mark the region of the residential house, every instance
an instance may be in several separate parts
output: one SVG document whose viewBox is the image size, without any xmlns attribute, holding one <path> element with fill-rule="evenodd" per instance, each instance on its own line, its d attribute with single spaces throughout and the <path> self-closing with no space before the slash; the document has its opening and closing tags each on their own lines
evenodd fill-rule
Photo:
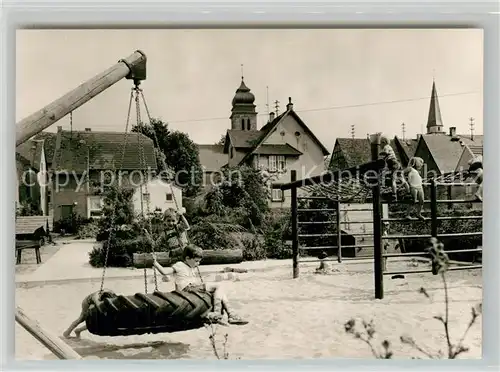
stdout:
<svg viewBox="0 0 500 372">
<path fill-rule="evenodd" d="M 84 218 L 97 218 L 101 215 L 102 197 L 98 191 L 113 175 L 119 184 L 126 187 L 136 187 L 144 182 L 146 176 L 153 176 L 157 170 L 157 164 L 154 149 L 153 141 L 143 134 L 131 132 L 125 137 L 125 133 L 117 132 L 93 131 L 88 127 L 83 131 L 68 131 L 58 127 L 51 167 L 53 173 L 52 186 L 52 200 L 54 217 L 55 221 L 70 217 L 73 213 Z"/>
<path fill-rule="evenodd" d="M 328 168 L 333 171 L 355 167 L 372 161 L 371 156 L 371 145 L 368 138 L 337 138 L 332 153 Z M 393 149 L 398 160 L 403 166 L 407 165 L 409 160 L 413 155 L 416 148 L 417 140 L 415 139 L 401 139 L 396 136 L 390 142 L 390 144 Z"/>
<path fill-rule="evenodd" d="M 460 170 L 466 170 L 468 161 L 477 154 L 482 154 L 483 150 L 483 136 L 470 134 L 466 135 L 456 133 L 456 127 L 450 127 L 448 133 L 443 129 L 444 127 L 438 99 L 437 91 L 435 83 L 433 83 L 432 90 L 429 114 L 427 124 L 427 133 L 420 136 L 415 152 L 415 156 L 421 157 L 425 162 L 423 175 L 427 177 L 437 175 L 442 175 Z M 444 188 L 442 187 L 438 188 L 438 198 L 462 199 L 473 195 L 475 188 L 473 185 L 466 186 L 454 185 L 452 187 Z"/>
<path fill-rule="evenodd" d="M 271 113 L 268 121 L 261 129 L 257 129 L 257 114 L 254 103 L 255 97 L 242 79 L 241 83 L 233 98 L 230 118 L 231 122 L 231 129 L 227 130 L 221 155 L 219 147 L 203 148 L 200 153 L 200 161 L 206 169 L 214 169 L 222 166 L 233 167 L 244 165 L 252 166 L 267 172 L 272 176 L 269 185 L 271 194 L 270 207 L 289 207 L 290 200 L 287 200 L 278 186 L 291 181 L 291 171 L 296 170 L 298 179 L 318 175 L 324 172 L 324 158 L 329 152 L 298 115 L 290 98 L 285 111 L 278 115 Z"/>
<path fill-rule="evenodd" d="M 219 145 L 217 144 L 213 145 L 207 144 L 205 145 L 201 144 L 198 145 L 200 162 L 202 166 L 204 174 L 203 181 L 203 185 L 205 189 L 209 188 L 213 185 L 220 181 L 220 170 L 228 164 L 228 156 L 224 152 L 224 145 Z"/>
<path fill-rule="evenodd" d="M 16 167 L 17 175 L 16 180 L 17 184 L 16 201 L 16 210 L 21 211 L 22 208 L 29 208 L 34 213 L 41 215 L 48 215 L 47 195 L 48 183 L 47 173 L 46 156 L 43 139 L 31 139 L 16 147 Z"/>
<path fill-rule="evenodd" d="M 182 189 L 179 187 L 159 178 L 154 178 L 139 186 L 136 188 L 133 197 L 134 214 L 143 214 L 145 215 L 159 211 L 165 212 L 164 211 L 170 208 L 177 210 L 182 209 Z"/>
</svg>

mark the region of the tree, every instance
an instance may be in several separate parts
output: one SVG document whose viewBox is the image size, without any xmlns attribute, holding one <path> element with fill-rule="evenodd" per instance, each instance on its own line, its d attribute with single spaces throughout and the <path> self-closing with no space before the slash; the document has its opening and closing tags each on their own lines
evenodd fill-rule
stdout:
<svg viewBox="0 0 500 372">
<path fill-rule="evenodd" d="M 191 140 L 187 134 L 179 131 L 169 131 L 168 124 L 159 119 L 152 118 L 150 123 L 139 126 L 134 126 L 132 132 L 140 132 L 152 139 L 156 147 L 160 149 L 162 155 L 167 167 L 171 169 L 175 174 L 174 182 L 179 186 L 183 188 L 185 197 L 195 196 L 200 190 L 202 183 L 203 173 L 199 157 L 199 151 L 197 145 Z"/>
<path fill-rule="evenodd" d="M 225 143 L 226 135 L 221 135 L 221 138 L 214 144 L 219 145 L 224 145 Z"/>
</svg>

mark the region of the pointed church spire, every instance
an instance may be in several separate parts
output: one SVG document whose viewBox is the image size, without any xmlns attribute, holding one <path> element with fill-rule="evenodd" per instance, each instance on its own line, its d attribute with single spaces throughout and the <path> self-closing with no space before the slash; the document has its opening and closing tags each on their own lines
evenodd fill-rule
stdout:
<svg viewBox="0 0 500 372">
<path fill-rule="evenodd" d="M 440 108 L 439 104 L 437 91 L 435 82 L 433 77 L 433 82 L 431 96 L 429 111 L 427 125 L 427 134 L 439 133 L 443 133 L 443 126 Z"/>
</svg>

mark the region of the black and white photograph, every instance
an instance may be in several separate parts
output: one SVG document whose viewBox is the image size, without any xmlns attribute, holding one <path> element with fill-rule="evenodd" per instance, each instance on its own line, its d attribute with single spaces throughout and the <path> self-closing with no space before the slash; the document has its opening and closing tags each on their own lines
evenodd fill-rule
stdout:
<svg viewBox="0 0 500 372">
<path fill-rule="evenodd" d="M 154 360 L 365 359 L 482 359 L 483 122 L 483 30 L 471 28 L 253 28 L 83 29 L 17 29 L 15 45 L 16 194 L 15 215 L 15 357 L 17 361 L 72 359 Z"/>
</svg>

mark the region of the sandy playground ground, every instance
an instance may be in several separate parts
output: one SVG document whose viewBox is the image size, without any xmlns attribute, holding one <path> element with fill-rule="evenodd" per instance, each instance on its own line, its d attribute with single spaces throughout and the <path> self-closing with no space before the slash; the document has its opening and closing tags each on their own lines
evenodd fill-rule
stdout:
<svg viewBox="0 0 500 372">
<path fill-rule="evenodd" d="M 224 282 L 227 292 L 240 314 L 250 320 L 250 324 L 243 326 L 218 327 L 217 331 L 221 349 L 224 334 L 228 334 L 227 350 L 230 359 L 353 358 L 373 358 L 369 346 L 345 333 L 344 325 L 351 317 L 374 321 L 379 341 L 386 337 L 393 346 L 394 358 L 410 358 L 421 354 L 398 341 L 401 335 L 410 334 L 422 345 L 430 349 L 447 351 L 442 325 L 432 316 L 444 314 L 443 292 L 439 276 L 428 274 L 407 275 L 405 279 L 393 280 L 385 276 L 385 299 L 374 300 L 372 262 L 336 264 L 340 271 L 327 275 L 314 274 L 314 265 L 302 265 L 300 278 L 291 280 L 291 267 L 282 267 L 266 272 L 251 272 L 240 275 L 240 281 Z M 112 359 L 215 359 L 209 339 L 210 329 L 202 328 L 197 330 L 167 334 L 120 337 L 100 337 L 84 332 L 81 340 L 71 339 L 67 342 L 85 358 L 96 357 Z M 60 334 L 78 314 L 83 295 L 99 289 L 99 283 L 72 283 L 29 288 L 17 288 L 15 301 L 26 313 L 52 332 Z M 471 307 L 482 301 L 482 276 L 480 270 L 449 271 L 450 317 L 453 340 L 458 340 L 470 319 Z M 20 326 L 16 323 L 16 360 L 47 360 L 56 358 Z M 462 354 L 460 358 L 481 358 L 481 317 L 469 334 L 465 343 L 470 349 L 470 353 Z M 105 285 L 119 293 L 131 294 L 144 291 L 143 280 L 129 280 L 109 279 Z M 389 262 L 389 269 L 416 269 L 409 261 Z M 160 283 L 160 290 L 168 291 L 173 289 L 173 283 Z M 418 293 L 419 287 L 425 287 L 430 295 L 431 300 Z M 427 263 L 418 263 L 418 269 L 427 267 Z"/>
</svg>

